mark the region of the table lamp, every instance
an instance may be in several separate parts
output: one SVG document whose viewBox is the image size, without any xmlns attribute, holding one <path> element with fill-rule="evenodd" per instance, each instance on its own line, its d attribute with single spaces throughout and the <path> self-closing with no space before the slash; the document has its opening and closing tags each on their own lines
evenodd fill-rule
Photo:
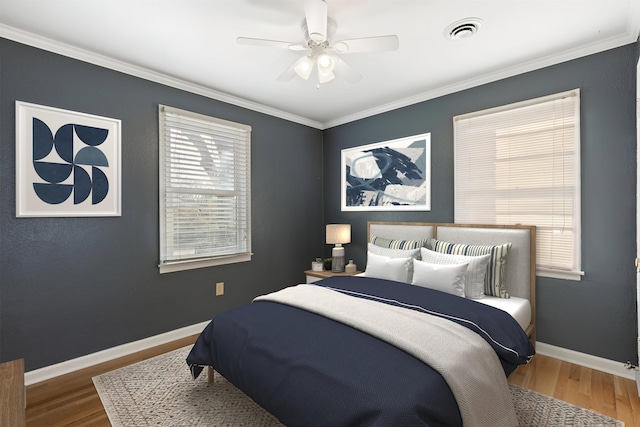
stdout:
<svg viewBox="0 0 640 427">
<path fill-rule="evenodd" d="M 345 251 L 341 244 L 350 243 L 351 235 L 351 224 L 326 224 L 326 243 L 335 245 L 332 250 L 332 272 L 343 272 L 345 265 Z"/>
</svg>

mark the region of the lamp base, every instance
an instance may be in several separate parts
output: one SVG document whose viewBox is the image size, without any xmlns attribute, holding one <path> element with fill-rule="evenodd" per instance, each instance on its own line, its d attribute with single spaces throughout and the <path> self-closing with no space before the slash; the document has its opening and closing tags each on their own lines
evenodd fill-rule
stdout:
<svg viewBox="0 0 640 427">
<path fill-rule="evenodd" d="M 340 246 L 335 246 L 332 250 L 332 272 L 344 272 L 345 268 L 345 252 L 344 247 Z"/>
</svg>

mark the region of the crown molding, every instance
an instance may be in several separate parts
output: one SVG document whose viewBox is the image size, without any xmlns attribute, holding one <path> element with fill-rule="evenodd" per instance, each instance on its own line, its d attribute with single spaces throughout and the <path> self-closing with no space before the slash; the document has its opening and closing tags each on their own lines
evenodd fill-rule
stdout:
<svg viewBox="0 0 640 427">
<path fill-rule="evenodd" d="M 230 104 L 318 129 L 323 129 L 323 124 L 309 119 L 218 91 L 184 80 L 173 77 L 122 61 L 50 39 L 3 24 L 0 24 L 0 37 L 71 58 L 140 78 Z"/>
<path fill-rule="evenodd" d="M 631 31 L 631 23 L 630 29 L 626 34 L 614 37 L 557 54 L 547 56 L 543 58 L 481 75 L 473 78 L 447 85 L 373 108 L 365 110 L 324 123 L 323 129 L 326 129 L 362 119 L 450 94 L 528 72 L 609 50 L 636 42 L 640 31 L 640 19 L 636 18 L 630 20 L 637 30 Z"/>
<path fill-rule="evenodd" d="M 640 34 L 640 7 L 635 7 L 629 15 L 625 34 L 613 37 L 536 60 L 491 72 L 462 81 L 425 91 L 415 95 L 342 117 L 323 123 L 234 96 L 125 62 L 59 42 L 0 23 L 0 37 L 82 61 L 203 96 L 230 104 L 318 129 L 323 130 L 408 106 L 503 79 L 619 47 L 636 42 Z"/>
</svg>

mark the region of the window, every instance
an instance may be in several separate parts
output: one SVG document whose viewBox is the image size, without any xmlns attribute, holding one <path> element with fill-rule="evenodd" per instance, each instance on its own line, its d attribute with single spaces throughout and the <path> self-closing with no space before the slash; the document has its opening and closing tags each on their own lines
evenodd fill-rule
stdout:
<svg viewBox="0 0 640 427">
<path fill-rule="evenodd" d="M 161 105 L 159 109 L 160 135 L 160 273 L 162 273 L 251 260 L 250 207 L 250 147 L 251 127 Z"/>
<path fill-rule="evenodd" d="M 580 91 L 576 90 L 510 105 L 454 117 L 455 197 L 454 219 L 456 223 L 521 224 L 537 226 L 537 275 L 576 280 L 581 278 L 580 225 L 580 134 L 579 114 Z"/>
</svg>

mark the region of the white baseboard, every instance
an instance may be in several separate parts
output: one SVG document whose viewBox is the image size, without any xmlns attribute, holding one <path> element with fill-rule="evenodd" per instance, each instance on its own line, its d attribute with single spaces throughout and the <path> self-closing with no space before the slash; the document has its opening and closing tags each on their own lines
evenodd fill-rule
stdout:
<svg viewBox="0 0 640 427">
<path fill-rule="evenodd" d="M 630 379 L 635 381 L 636 377 L 635 370 L 625 368 L 624 363 L 610 360 L 587 354 L 559 347 L 537 341 L 536 344 L 536 352 L 540 354 L 589 368 L 621 377 Z"/>
<path fill-rule="evenodd" d="M 201 323 L 185 327 L 147 338 L 114 347 L 94 353 L 31 371 L 25 373 L 25 385 L 30 385 L 75 371 L 89 367 L 125 356 L 200 333 L 210 321 L 206 321 Z"/>
<path fill-rule="evenodd" d="M 201 323 L 185 327 L 133 342 L 125 344 L 42 368 L 31 371 L 25 373 L 25 385 L 30 385 L 72 372 L 106 362 L 160 345 L 200 333 L 210 321 L 206 321 Z M 636 371 L 625 368 L 623 363 L 555 346 L 541 342 L 536 342 L 536 351 L 540 354 L 625 378 L 636 381 Z"/>
</svg>

